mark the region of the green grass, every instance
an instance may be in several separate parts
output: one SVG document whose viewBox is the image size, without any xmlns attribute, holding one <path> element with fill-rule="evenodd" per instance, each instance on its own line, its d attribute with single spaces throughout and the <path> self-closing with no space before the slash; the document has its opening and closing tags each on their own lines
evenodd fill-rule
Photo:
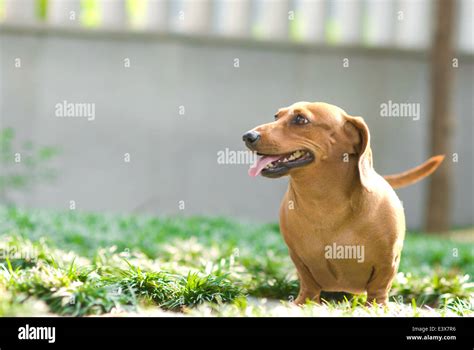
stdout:
<svg viewBox="0 0 474 350">
<path fill-rule="evenodd" d="M 176 217 L 160 218 L 145 216 L 90 214 L 72 211 L 64 212 L 25 210 L 0 207 L 0 316 L 57 314 L 78 316 L 114 313 L 139 314 L 161 314 L 163 310 L 188 315 L 255 316 L 308 316 L 395 315 L 413 316 L 436 315 L 469 315 L 473 313 L 473 298 L 474 286 L 470 277 L 474 274 L 473 243 L 464 243 L 417 233 L 408 233 L 399 272 L 391 292 L 391 303 L 385 307 L 366 307 L 364 295 L 357 296 L 325 294 L 323 305 L 308 304 L 303 307 L 292 306 L 290 302 L 297 295 L 298 285 L 294 268 L 288 256 L 286 247 L 275 224 L 260 225 L 235 221 L 223 218 Z"/>
</svg>

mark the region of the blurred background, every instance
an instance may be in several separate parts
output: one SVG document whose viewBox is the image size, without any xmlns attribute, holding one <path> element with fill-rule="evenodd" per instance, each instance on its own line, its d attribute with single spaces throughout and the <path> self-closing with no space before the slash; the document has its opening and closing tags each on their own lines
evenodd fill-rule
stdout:
<svg viewBox="0 0 474 350">
<path fill-rule="evenodd" d="M 286 188 L 287 179 L 271 180 L 246 176 L 252 158 L 243 156 L 242 133 L 256 125 L 272 121 L 275 110 L 301 100 L 330 102 L 352 114 L 364 117 L 371 130 L 375 169 L 383 175 L 404 171 L 439 153 L 447 154 L 442 168 L 433 178 L 397 192 L 405 206 L 408 228 L 438 230 L 473 225 L 473 100 L 474 62 L 473 21 L 474 1 L 466 0 L 438 2 L 426 0 L 337 0 L 331 1 L 299 0 L 0 0 L 0 152 L 0 199 L 5 203 L 28 207 L 108 212 L 223 216 L 260 222 L 277 221 L 279 203 Z M 381 105 L 413 103 L 420 107 L 420 117 L 382 117 Z M 93 105 L 94 117 L 59 117 L 57 105 Z"/>
</svg>

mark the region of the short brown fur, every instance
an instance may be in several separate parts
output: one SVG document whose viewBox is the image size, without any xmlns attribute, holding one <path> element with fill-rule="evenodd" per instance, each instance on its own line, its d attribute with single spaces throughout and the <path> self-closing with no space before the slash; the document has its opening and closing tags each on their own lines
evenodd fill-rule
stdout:
<svg viewBox="0 0 474 350">
<path fill-rule="evenodd" d="M 276 121 L 252 129 L 260 134 L 260 139 L 251 149 L 263 155 L 280 155 L 303 149 L 311 152 L 316 160 L 304 166 L 290 169 L 286 175 L 290 176 L 289 184 L 280 206 L 280 228 L 299 276 L 300 288 L 296 303 L 300 304 L 308 300 L 320 301 L 320 291 L 341 291 L 353 293 L 367 292 L 369 302 L 386 303 L 391 285 L 398 269 L 405 232 L 405 220 L 403 207 L 393 189 L 411 184 L 431 174 L 443 160 L 443 156 L 434 157 L 418 167 L 401 174 L 382 177 L 373 168 L 369 129 L 362 118 L 350 116 L 343 110 L 333 105 L 322 103 L 299 102 L 278 111 Z M 365 246 L 363 263 L 351 259 L 326 259 L 324 248 L 333 244 L 342 245 L 354 245 Z M 307 125 L 300 126 L 290 123 L 296 114 L 301 114 L 310 121 Z"/>
</svg>

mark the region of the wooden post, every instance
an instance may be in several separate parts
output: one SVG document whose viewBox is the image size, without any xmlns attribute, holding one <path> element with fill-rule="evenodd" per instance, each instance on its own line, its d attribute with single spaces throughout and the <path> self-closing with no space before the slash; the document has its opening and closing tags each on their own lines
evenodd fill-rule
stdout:
<svg viewBox="0 0 474 350">
<path fill-rule="evenodd" d="M 443 232 L 450 229 L 452 190 L 451 186 L 452 172 L 452 138 L 454 119 L 451 109 L 451 97 L 454 73 L 452 61 L 454 57 L 453 40 L 455 17 L 455 0 L 438 0 L 436 6 L 437 11 L 436 15 L 435 32 L 431 55 L 431 150 L 430 155 L 445 154 L 446 159 L 437 171 L 430 177 L 426 218 L 426 229 L 430 232 Z"/>
</svg>

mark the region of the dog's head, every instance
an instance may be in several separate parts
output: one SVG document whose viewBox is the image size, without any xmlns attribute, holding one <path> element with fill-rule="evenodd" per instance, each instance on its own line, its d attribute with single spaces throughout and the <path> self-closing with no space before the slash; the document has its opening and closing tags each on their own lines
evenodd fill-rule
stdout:
<svg viewBox="0 0 474 350">
<path fill-rule="evenodd" d="M 372 158 L 370 146 L 370 135 L 368 127 L 361 117 L 352 117 L 339 107 L 324 103 L 298 102 L 288 107 L 279 109 L 275 115 L 273 122 L 261 125 L 245 133 L 243 139 L 249 149 L 256 152 L 258 156 L 257 160 L 248 172 L 252 177 L 260 174 L 265 177 L 276 178 L 286 175 L 294 175 L 306 173 L 317 173 L 317 169 L 331 163 L 338 162 L 347 162 L 356 159 L 362 185 L 366 187 L 367 176 L 372 169 Z"/>
</svg>

